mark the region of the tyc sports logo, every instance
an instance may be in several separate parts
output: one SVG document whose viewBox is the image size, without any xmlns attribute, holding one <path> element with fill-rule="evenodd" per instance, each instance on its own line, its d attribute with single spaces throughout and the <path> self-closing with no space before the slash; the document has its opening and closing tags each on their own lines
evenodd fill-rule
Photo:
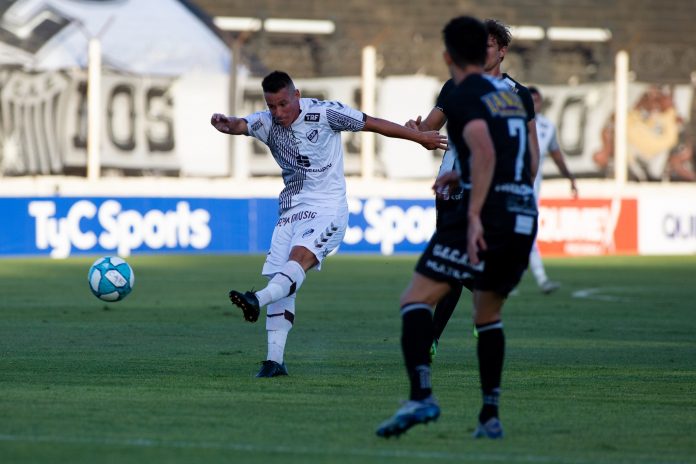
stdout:
<svg viewBox="0 0 696 464">
<path fill-rule="evenodd" d="M 121 202 L 114 200 L 106 200 L 98 206 L 90 200 L 80 200 L 71 205 L 64 217 L 58 217 L 56 202 L 47 200 L 29 202 L 28 212 L 35 222 L 35 247 L 40 250 L 50 250 L 50 256 L 54 258 L 67 258 L 73 249 L 86 251 L 98 248 L 115 251 L 122 257 L 129 256 L 131 251 L 144 246 L 153 251 L 164 248 L 175 249 L 206 249 L 211 242 L 212 234 L 209 226 L 210 214 L 207 210 L 199 209 L 191 210 L 189 203 L 185 201 L 178 201 L 174 210 L 151 209 L 145 212 L 129 209 L 123 209 Z"/>
<path fill-rule="evenodd" d="M 390 255 L 397 251 L 411 251 L 421 252 L 424 244 L 428 242 L 435 230 L 436 215 L 434 207 L 416 204 L 408 201 L 390 201 L 389 204 L 380 198 L 373 198 L 365 200 L 349 198 L 349 212 L 353 216 L 350 221 L 351 225 L 347 229 L 343 242 L 347 249 L 352 246 L 354 251 L 371 251 L 375 248 L 385 255 Z"/>
</svg>

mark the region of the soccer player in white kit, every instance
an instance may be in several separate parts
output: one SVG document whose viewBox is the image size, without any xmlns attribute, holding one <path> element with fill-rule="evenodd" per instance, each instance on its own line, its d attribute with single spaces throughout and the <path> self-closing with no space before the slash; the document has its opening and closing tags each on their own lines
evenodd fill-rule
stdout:
<svg viewBox="0 0 696 464">
<path fill-rule="evenodd" d="M 534 184 L 535 196 L 538 204 L 540 200 L 540 192 L 543 175 L 541 167 L 546 155 L 550 155 L 563 176 L 569 179 L 573 198 L 577 197 L 577 187 L 574 177 L 567 167 L 557 139 L 556 128 L 553 122 L 541 113 L 543 100 L 539 89 L 535 87 L 528 87 L 533 100 L 536 116 L 536 126 L 539 145 L 539 167 Z M 544 294 L 549 294 L 560 288 L 560 283 L 550 280 L 547 276 L 537 244 L 535 239 L 530 255 L 529 266 L 540 289 Z"/>
<path fill-rule="evenodd" d="M 284 362 L 284 352 L 287 336 L 294 322 L 296 295 L 305 278 L 305 273 L 312 268 L 319 270 L 323 259 L 341 243 L 347 227 L 348 213 L 340 132 L 364 130 L 414 141 L 429 149 L 447 148 L 446 137 L 436 131 L 422 132 L 381 119 L 372 117 L 339 102 L 302 98 L 288 74 L 276 70 L 263 79 L 262 86 L 268 109 L 241 118 L 215 113 L 210 122 L 218 131 L 232 135 L 250 135 L 267 145 L 281 169 L 285 187 L 279 195 L 279 218 L 276 224 L 262 274 L 270 279 L 266 287 L 256 292 L 229 291 L 230 301 L 241 309 L 247 322 L 256 322 L 262 306 L 267 306 L 266 326 L 268 341 L 268 355 L 256 377 L 272 377 L 288 374 Z"/>
</svg>

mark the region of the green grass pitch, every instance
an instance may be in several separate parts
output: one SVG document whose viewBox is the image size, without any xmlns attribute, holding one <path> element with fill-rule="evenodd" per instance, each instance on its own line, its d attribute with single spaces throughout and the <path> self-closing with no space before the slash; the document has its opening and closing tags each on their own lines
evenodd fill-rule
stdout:
<svg viewBox="0 0 696 464">
<path fill-rule="evenodd" d="M 0 462 L 5 463 L 273 463 L 696 463 L 696 257 L 639 257 L 546 259 L 548 274 L 564 283 L 560 291 L 547 297 L 539 293 L 528 274 L 503 312 L 508 345 L 500 413 L 508 435 L 500 442 L 471 439 L 479 404 L 478 375 L 470 319 L 470 296 L 464 296 L 441 341 L 433 372 L 434 387 L 443 411 L 437 423 L 415 427 L 401 438 L 386 441 L 373 435 L 377 425 L 393 413 L 408 392 L 399 343 L 398 296 L 410 278 L 416 257 L 338 256 L 328 258 L 321 273 L 311 272 L 298 296 L 296 325 L 290 335 L 286 355 L 290 377 L 271 379 L 253 378 L 266 354 L 264 321 L 249 325 L 227 299 L 228 289 L 262 288 L 261 256 L 139 256 L 128 259 L 136 274 L 135 290 L 125 301 L 105 304 L 91 295 L 85 276 L 94 257 L 55 261 L 44 259 L 0 259 Z"/>
</svg>

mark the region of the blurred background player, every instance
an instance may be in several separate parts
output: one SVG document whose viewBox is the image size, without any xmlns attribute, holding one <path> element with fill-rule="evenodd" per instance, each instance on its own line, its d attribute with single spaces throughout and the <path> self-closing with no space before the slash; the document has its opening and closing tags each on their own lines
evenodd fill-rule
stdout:
<svg viewBox="0 0 696 464">
<path fill-rule="evenodd" d="M 528 115 L 522 100 L 505 82 L 483 74 L 488 33 L 483 23 L 471 17 L 458 17 L 449 22 L 443 32 L 446 47 L 445 58 L 455 85 L 443 106 L 448 118 L 448 133 L 457 153 L 456 170 L 445 173 L 436 180 L 434 189 L 453 185 L 462 187 L 462 207 L 444 214 L 440 224 L 418 262 L 410 283 L 400 298 L 402 325 L 402 348 L 410 385 L 409 399 L 394 415 L 379 426 L 376 432 L 381 437 L 398 436 L 414 425 L 435 420 L 440 416 L 440 408 L 433 395 L 429 350 L 433 340 L 432 307 L 451 291 L 452 285 L 462 281 L 473 290 L 473 317 L 478 333 L 477 348 L 483 403 L 473 437 L 502 438 L 503 432 L 498 409 L 505 344 L 501 312 L 507 295 L 518 283 L 527 266 L 530 251 L 536 233 L 537 211 L 533 190 L 532 158 L 527 127 Z"/>
<path fill-rule="evenodd" d="M 484 73 L 502 79 L 522 100 L 528 115 L 527 126 L 531 138 L 532 162 L 533 172 L 537 172 L 539 164 L 538 159 L 539 148 L 536 136 L 535 111 L 534 102 L 528 89 L 501 71 L 501 66 L 510 45 L 512 37 L 508 27 L 497 19 L 486 19 L 484 23 L 488 33 L 486 56 L 484 67 Z M 459 301 L 463 288 L 461 284 L 452 283 L 451 292 L 438 303 L 433 316 L 433 333 L 434 337 L 430 352 L 431 356 L 435 356 L 440 338 Z M 441 129 L 447 121 L 448 116 L 445 110 L 445 101 L 455 85 L 452 79 L 448 79 L 444 84 L 437 98 L 435 106 L 423 121 L 420 116 L 415 120 L 410 120 L 406 123 L 407 127 L 425 131 Z M 449 192 L 446 186 L 444 191 L 436 191 L 436 198 L 437 224 L 439 224 L 442 212 L 458 208 L 461 202 L 461 192 L 456 186 Z M 444 153 L 438 176 L 452 170 L 456 156 L 457 155 L 451 150 Z"/>
<path fill-rule="evenodd" d="M 279 195 L 279 218 L 276 224 L 262 274 L 270 279 L 266 287 L 256 292 L 248 291 L 243 293 L 233 290 L 229 292 L 230 301 L 241 309 L 246 320 L 253 323 L 257 320 L 262 306 L 267 306 L 266 324 L 268 345 L 268 355 L 256 377 L 272 377 L 288 374 L 284 361 L 284 351 L 288 334 L 294 322 L 296 293 L 304 281 L 306 272 L 313 268 L 320 269 L 323 259 L 342 242 L 348 222 L 348 211 L 343 163 L 343 152 L 340 135 L 341 131 L 371 131 L 387 136 L 416 141 L 428 149 L 447 148 L 446 138 L 435 131 L 421 132 L 381 119 L 372 117 L 339 102 L 323 101 L 301 97 L 288 73 L 275 71 L 263 78 L 262 86 L 268 110 L 257 112 L 243 118 L 214 113 L 210 122 L 218 131 L 232 135 L 250 135 L 267 145 L 281 169 L 285 187 Z"/>
<path fill-rule="evenodd" d="M 543 98 L 538 88 L 530 85 L 529 90 L 533 99 L 536 116 L 536 124 L 539 147 L 539 167 L 534 184 L 535 195 L 538 204 L 540 200 L 541 185 L 543 176 L 541 167 L 547 153 L 551 157 L 562 175 L 570 180 L 571 195 L 576 199 L 578 194 L 575 178 L 567 167 L 557 139 L 557 130 L 553 122 L 541 113 L 543 105 Z M 550 280 L 546 273 L 536 240 L 531 251 L 529 265 L 538 286 L 544 294 L 549 294 L 560 288 L 560 283 Z"/>
</svg>

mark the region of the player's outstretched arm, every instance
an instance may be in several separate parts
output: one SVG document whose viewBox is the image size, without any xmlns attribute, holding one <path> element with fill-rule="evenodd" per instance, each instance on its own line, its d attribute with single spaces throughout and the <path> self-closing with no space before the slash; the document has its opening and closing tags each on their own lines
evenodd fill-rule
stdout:
<svg viewBox="0 0 696 464">
<path fill-rule="evenodd" d="M 447 150 L 447 137 L 438 133 L 437 131 L 427 131 L 423 132 L 400 125 L 384 119 L 367 116 L 363 130 L 378 133 L 387 137 L 400 138 L 416 142 L 428 149 L 432 150 L 437 149 Z"/>
<path fill-rule="evenodd" d="M 248 134 L 248 129 L 246 120 L 239 118 L 223 115 L 225 114 L 216 113 L 211 116 L 211 124 L 220 132 L 231 135 L 244 135 Z"/>
<path fill-rule="evenodd" d="M 574 177 L 568 168 L 565 162 L 564 156 L 560 150 L 556 149 L 557 150 L 551 150 L 549 154 L 563 176 L 570 180 L 571 187 L 571 191 L 573 198 L 577 198 L 578 192 L 575 179 Z"/>
</svg>

